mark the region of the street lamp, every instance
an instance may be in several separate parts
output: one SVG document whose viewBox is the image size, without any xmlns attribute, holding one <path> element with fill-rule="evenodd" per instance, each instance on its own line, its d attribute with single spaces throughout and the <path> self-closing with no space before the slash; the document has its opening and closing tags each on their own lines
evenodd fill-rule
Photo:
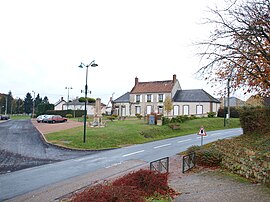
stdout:
<svg viewBox="0 0 270 202">
<path fill-rule="evenodd" d="M 35 106 L 35 91 L 32 90 L 33 94 L 34 92 L 33 103 L 33 107 L 32 118 L 34 118 Z"/>
<path fill-rule="evenodd" d="M 81 62 L 82 63 L 78 66 L 81 68 L 86 67 L 86 77 L 85 92 L 85 102 L 84 117 L 84 132 L 83 141 L 85 144 L 86 140 L 86 122 L 87 110 L 86 106 L 87 108 L 87 94 L 88 88 L 87 84 L 88 74 L 88 68 L 89 66 L 93 67 L 97 67 L 99 65 L 95 63 L 95 60 L 93 60 L 90 64 L 86 65 L 85 64 Z"/>
<path fill-rule="evenodd" d="M 69 103 L 69 90 L 73 88 L 71 87 L 66 87 L 64 88 L 68 90 L 68 96 L 67 105 L 67 109 L 68 111 Z"/>
</svg>

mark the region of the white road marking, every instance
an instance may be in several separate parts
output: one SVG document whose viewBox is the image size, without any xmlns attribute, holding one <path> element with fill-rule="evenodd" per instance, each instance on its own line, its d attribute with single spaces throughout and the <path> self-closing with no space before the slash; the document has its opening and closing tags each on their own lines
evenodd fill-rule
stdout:
<svg viewBox="0 0 270 202">
<path fill-rule="evenodd" d="M 219 135 L 223 133 L 213 133 L 215 134 L 210 134 L 209 136 Z"/>
<path fill-rule="evenodd" d="M 146 150 L 141 150 L 139 151 L 135 151 L 137 152 L 129 153 L 121 156 L 124 157 L 131 156 L 132 155 L 144 152 Z"/>
<path fill-rule="evenodd" d="M 93 159 L 95 157 L 82 157 L 84 158 L 76 159 L 73 161 L 78 162 L 86 160 L 91 160 L 89 161 L 94 162 L 106 159 L 106 157 L 104 157 Z"/>
<path fill-rule="evenodd" d="M 169 144 L 166 144 L 154 147 L 154 149 L 160 148 L 168 146 L 172 145 L 170 144 L 172 143 L 167 143 Z"/>
<path fill-rule="evenodd" d="M 110 168 L 115 166 L 120 165 L 122 164 L 122 160 L 121 162 L 115 163 L 111 165 L 104 167 L 106 168 Z"/>
<path fill-rule="evenodd" d="M 177 143 L 188 142 L 186 141 L 191 141 L 193 139 L 185 139 L 187 140 L 182 140 L 177 142 Z"/>
</svg>

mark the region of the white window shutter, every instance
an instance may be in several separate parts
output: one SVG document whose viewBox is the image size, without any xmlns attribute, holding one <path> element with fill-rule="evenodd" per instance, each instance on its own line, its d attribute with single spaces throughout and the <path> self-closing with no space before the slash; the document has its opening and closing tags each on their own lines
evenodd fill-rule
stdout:
<svg viewBox="0 0 270 202">
<path fill-rule="evenodd" d="M 145 96 L 145 102 L 147 102 L 147 93 Z"/>
</svg>

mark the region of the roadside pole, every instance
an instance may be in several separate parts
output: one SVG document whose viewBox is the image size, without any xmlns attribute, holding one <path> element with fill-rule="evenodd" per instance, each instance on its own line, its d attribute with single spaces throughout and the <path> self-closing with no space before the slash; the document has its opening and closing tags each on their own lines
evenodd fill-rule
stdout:
<svg viewBox="0 0 270 202">
<path fill-rule="evenodd" d="M 197 135 L 200 135 L 201 137 L 201 147 L 203 144 L 203 137 L 206 136 L 207 136 L 207 135 L 203 127 L 204 126 L 202 126 L 199 131 Z"/>
</svg>

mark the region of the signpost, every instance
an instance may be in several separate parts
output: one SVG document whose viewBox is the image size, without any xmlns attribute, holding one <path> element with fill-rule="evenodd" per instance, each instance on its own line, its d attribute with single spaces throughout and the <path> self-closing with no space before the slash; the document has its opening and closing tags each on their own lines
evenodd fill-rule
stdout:
<svg viewBox="0 0 270 202">
<path fill-rule="evenodd" d="M 197 135 L 200 135 L 201 137 L 201 147 L 203 144 L 203 137 L 206 136 L 207 136 L 207 135 L 203 127 L 201 127 Z"/>
</svg>

